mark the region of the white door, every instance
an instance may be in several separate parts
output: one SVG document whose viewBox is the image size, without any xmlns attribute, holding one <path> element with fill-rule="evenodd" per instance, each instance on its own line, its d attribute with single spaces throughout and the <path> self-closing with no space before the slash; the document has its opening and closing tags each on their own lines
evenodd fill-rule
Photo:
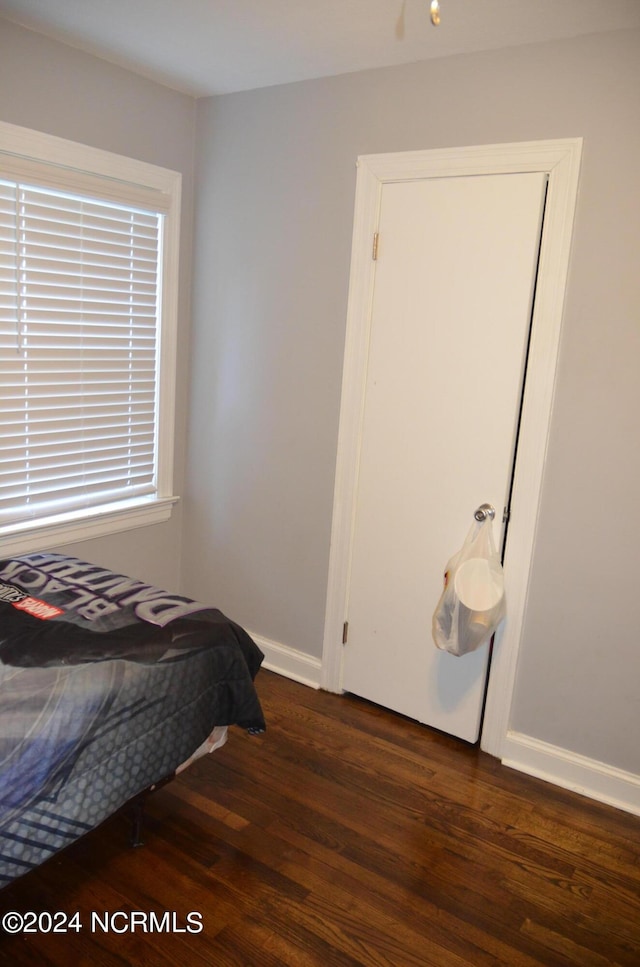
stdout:
<svg viewBox="0 0 640 967">
<path fill-rule="evenodd" d="M 517 173 L 456 177 L 438 177 L 385 183 L 381 190 L 378 229 L 379 236 L 369 340 L 347 598 L 348 640 L 344 648 L 343 689 L 472 742 L 478 738 L 488 661 L 488 647 L 458 659 L 436 649 L 431 637 L 431 617 L 441 592 L 445 562 L 461 546 L 478 505 L 486 501 L 496 506 L 495 539 L 500 546 L 502 513 L 509 495 L 536 276 L 546 185 L 545 173 Z"/>
</svg>

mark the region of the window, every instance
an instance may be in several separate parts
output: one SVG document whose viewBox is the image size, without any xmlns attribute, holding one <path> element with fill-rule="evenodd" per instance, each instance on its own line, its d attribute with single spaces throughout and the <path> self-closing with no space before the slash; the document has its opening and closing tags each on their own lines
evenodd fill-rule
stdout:
<svg viewBox="0 0 640 967">
<path fill-rule="evenodd" d="M 174 172 L 0 123 L 0 433 L 0 548 L 14 552 L 49 546 L 168 519 L 173 501 L 172 480 L 178 225 L 180 177 Z"/>
</svg>

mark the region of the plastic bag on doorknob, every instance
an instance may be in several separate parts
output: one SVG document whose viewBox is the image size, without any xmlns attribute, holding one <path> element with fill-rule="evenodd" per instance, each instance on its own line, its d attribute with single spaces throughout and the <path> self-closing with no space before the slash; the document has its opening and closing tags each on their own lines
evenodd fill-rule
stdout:
<svg viewBox="0 0 640 967">
<path fill-rule="evenodd" d="M 490 640 L 506 613 L 503 570 L 493 537 L 492 520 L 487 515 L 484 520 L 474 522 L 461 549 L 448 562 L 445 569 L 445 586 L 433 616 L 432 630 L 435 646 L 456 656 L 461 656 L 477 649 Z"/>
</svg>

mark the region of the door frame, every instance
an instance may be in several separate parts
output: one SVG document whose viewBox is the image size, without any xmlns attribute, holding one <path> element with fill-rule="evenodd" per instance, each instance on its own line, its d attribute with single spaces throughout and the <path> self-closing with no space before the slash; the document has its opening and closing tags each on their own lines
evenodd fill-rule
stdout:
<svg viewBox="0 0 640 967">
<path fill-rule="evenodd" d="M 548 182 L 532 328 L 511 504 L 511 513 L 504 565 L 508 589 L 508 616 L 495 637 L 481 740 L 482 749 L 501 758 L 507 735 L 534 548 L 552 405 L 583 140 L 576 138 L 368 155 L 358 157 L 344 362 L 320 687 L 336 692 L 342 691 L 343 641 L 344 622 L 348 619 L 348 595 L 368 357 L 368 350 L 376 266 L 371 250 L 379 219 L 382 190 L 385 183 L 433 178 L 529 172 L 546 173 Z M 430 628 L 425 627 L 425 648 L 431 645 Z"/>
</svg>

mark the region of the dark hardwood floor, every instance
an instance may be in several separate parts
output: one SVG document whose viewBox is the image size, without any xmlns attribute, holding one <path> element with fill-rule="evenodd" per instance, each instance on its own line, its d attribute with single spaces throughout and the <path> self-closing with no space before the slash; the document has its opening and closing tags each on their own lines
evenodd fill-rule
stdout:
<svg viewBox="0 0 640 967">
<path fill-rule="evenodd" d="M 127 819 L 119 814 L 51 861 L 0 892 L 0 911 L 78 913 L 79 932 L 0 936 L 0 962 L 14 965 L 214 965 L 218 967 L 357 967 L 640 967 L 640 819 L 509 770 L 478 750 L 354 698 L 320 693 L 263 671 L 257 680 L 268 723 L 267 734 L 254 738 L 232 728 L 227 747 L 198 762 L 148 801 L 143 848 L 129 849 Z M 175 932 L 143 931 L 157 924 L 177 928 Z"/>
</svg>

